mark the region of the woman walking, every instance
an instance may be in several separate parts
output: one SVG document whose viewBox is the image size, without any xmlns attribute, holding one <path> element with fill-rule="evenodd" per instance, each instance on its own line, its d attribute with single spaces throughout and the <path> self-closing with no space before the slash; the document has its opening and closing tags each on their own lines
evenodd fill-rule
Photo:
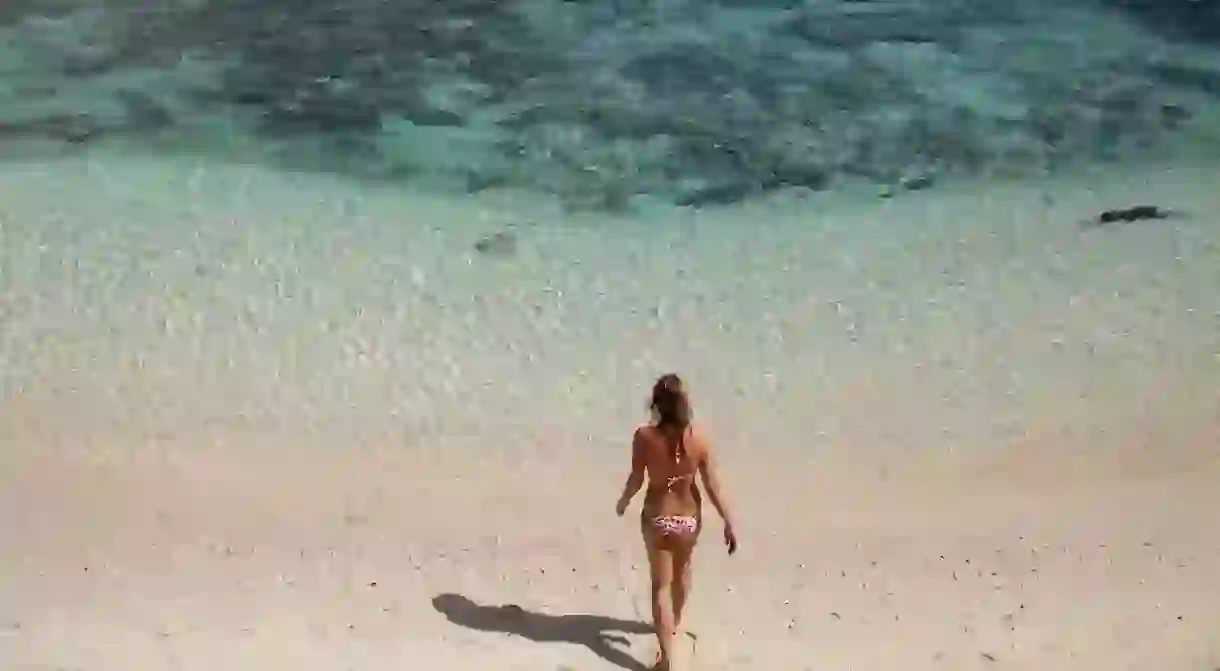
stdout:
<svg viewBox="0 0 1220 671">
<path fill-rule="evenodd" d="M 652 390 L 651 407 L 654 422 L 636 429 L 633 439 L 631 471 L 615 510 L 621 517 L 648 477 L 648 485 L 641 515 L 641 530 L 650 565 L 652 609 L 656 634 L 660 649 L 654 670 L 670 671 L 673 645 L 691 589 L 691 560 L 702 526 L 702 499 L 694 474 L 699 474 L 713 506 L 724 521 L 724 539 L 730 556 L 737 548 L 734 520 L 724 500 L 715 460 L 709 442 L 691 422 L 691 404 L 681 379 L 676 374 L 667 374 L 658 379 Z"/>
</svg>

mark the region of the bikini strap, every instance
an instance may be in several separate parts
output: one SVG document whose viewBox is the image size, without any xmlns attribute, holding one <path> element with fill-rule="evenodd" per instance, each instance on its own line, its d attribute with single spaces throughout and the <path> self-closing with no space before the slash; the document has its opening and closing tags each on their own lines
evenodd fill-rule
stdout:
<svg viewBox="0 0 1220 671">
<path fill-rule="evenodd" d="M 684 442 L 686 432 L 691 429 L 689 425 L 682 430 L 679 435 L 677 444 L 674 451 L 674 462 L 675 466 L 679 464 L 682 458 L 686 453 Z M 667 479 L 667 488 L 671 489 L 675 483 L 688 479 L 693 479 L 694 473 L 687 473 L 682 475 L 672 476 Z"/>
</svg>

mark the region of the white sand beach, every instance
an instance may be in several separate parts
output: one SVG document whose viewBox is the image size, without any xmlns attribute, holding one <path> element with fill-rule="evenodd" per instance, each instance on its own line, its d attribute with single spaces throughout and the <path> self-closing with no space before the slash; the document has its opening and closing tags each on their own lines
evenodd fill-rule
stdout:
<svg viewBox="0 0 1220 671">
<path fill-rule="evenodd" d="M 677 371 L 689 380 L 697 417 L 717 442 L 741 521 L 743 550 L 726 558 L 713 520 L 698 552 L 686 669 L 1089 669 L 1208 670 L 1220 668 L 1220 395 L 1220 184 L 1214 164 L 1165 164 L 1030 182 L 955 184 L 884 200 L 847 193 L 785 198 L 710 213 L 662 211 L 625 219 L 569 215 L 520 195 L 494 192 L 462 201 L 250 167 L 98 151 L 86 156 L 0 164 L 0 668 L 18 670 L 642 669 L 655 648 L 647 623 L 645 561 L 633 518 L 614 517 L 632 426 L 646 419 L 643 396 L 658 373 Z M 1183 217 L 1083 229 L 1078 220 L 1135 203 L 1170 207 Z M 474 243 L 511 226 L 516 250 L 482 255 Z"/>
</svg>

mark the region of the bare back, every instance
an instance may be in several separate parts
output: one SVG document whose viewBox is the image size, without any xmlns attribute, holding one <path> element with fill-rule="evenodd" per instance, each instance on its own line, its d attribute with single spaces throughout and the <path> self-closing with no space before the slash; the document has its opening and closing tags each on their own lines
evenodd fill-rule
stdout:
<svg viewBox="0 0 1220 671">
<path fill-rule="evenodd" d="M 700 517 L 702 501 L 696 478 L 708 447 L 698 431 L 691 425 L 680 436 L 677 431 L 659 428 L 655 426 L 643 426 L 636 431 L 634 448 L 635 458 L 642 459 L 649 479 L 642 511 L 644 519 L 666 515 L 680 515 Z M 681 438 L 681 450 L 678 444 Z"/>
</svg>

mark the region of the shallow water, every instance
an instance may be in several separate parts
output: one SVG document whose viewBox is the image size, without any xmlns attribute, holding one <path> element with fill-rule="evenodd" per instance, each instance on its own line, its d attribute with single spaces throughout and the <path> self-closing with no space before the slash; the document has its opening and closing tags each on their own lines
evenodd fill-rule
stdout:
<svg viewBox="0 0 1220 671">
<path fill-rule="evenodd" d="M 554 441 L 618 447 L 624 428 L 644 418 L 643 392 L 658 373 L 675 369 L 691 379 L 701 417 L 734 443 L 807 449 L 976 450 L 1005 447 L 1038 431 L 1064 433 L 1065 446 L 1098 444 L 1129 423 L 1206 422 L 1219 369 L 1220 284 L 1212 168 L 1184 166 L 1031 183 L 967 185 L 885 201 L 842 198 L 781 200 L 717 212 L 679 212 L 653 220 L 575 217 L 532 198 L 464 201 L 363 186 L 351 181 L 194 161 L 98 153 L 86 157 L 6 166 L 3 182 L 5 316 L 4 389 L 15 418 L 57 433 L 127 431 L 156 438 L 309 431 L 420 446 L 463 445 L 512 450 Z M 1197 216 L 1107 229 L 1081 229 L 1076 218 L 1134 189 L 1181 205 Z M 517 226 L 512 253 L 481 254 L 475 243 L 507 225 Z"/>
</svg>

